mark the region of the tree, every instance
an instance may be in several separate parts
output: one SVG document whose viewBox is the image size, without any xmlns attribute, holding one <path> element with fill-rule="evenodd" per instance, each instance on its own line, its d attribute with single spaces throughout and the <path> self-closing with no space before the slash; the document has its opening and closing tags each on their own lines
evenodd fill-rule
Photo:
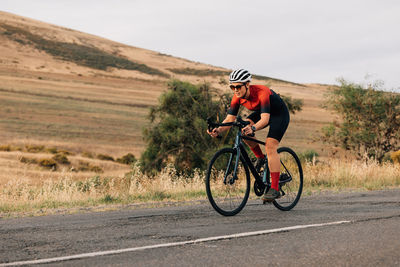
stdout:
<svg viewBox="0 0 400 267">
<path fill-rule="evenodd" d="M 341 118 L 341 122 L 336 122 L 332 123 L 327 127 L 323 128 L 323 141 L 339 146 L 347 150 L 354 151 L 359 159 L 364 158 L 373 158 L 381 162 L 387 152 L 400 149 L 400 95 L 395 93 L 385 92 L 379 90 L 379 84 L 370 85 L 366 88 L 359 84 L 349 83 L 342 79 L 339 87 L 332 88 L 328 95 L 327 106 L 332 108 L 338 113 Z"/>
<path fill-rule="evenodd" d="M 151 124 L 148 128 L 144 129 L 144 138 L 148 146 L 141 157 L 142 166 L 145 172 L 150 172 L 159 171 L 169 163 L 173 163 L 178 172 L 190 172 L 195 168 L 199 168 L 204 169 L 208 161 L 210 154 L 220 141 L 212 139 L 206 134 L 207 124 L 206 119 L 212 116 L 215 120 L 223 118 L 228 99 L 226 95 L 219 95 L 211 90 L 209 85 L 205 83 L 197 86 L 189 83 L 176 80 L 171 80 L 168 84 L 168 91 L 159 97 L 159 105 L 155 107 L 151 108 L 149 117 Z M 219 99 L 220 101 L 213 100 L 213 98 Z"/>
<path fill-rule="evenodd" d="M 282 100 L 285 102 L 289 110 L 292 114 L 296 114 L 295 113 L 302 110 L 303 102 L 301 99 L 291 99 L 293 98 L 289 96 L 285 96 L 281 95 Z"/>
<path fill-rule="evenodd" d="M 150 124 L 144 131 L 144 138 L 147 145 L 146 149 L 141 157 L 141 162 L 143 171 L 154 174 L 164 168 L 168 163 L 172 163 L 179 173 L 189 173 L 196 168 L 205 169 L 206 165 L 217 147 L 233 141 L 234 131 L 225 132 L 222 139 L 214 139 L 206 134 L 207 125 L 206 121 L 208 117 L 212 117 L 214 121 L 221 121 L 225 118 L 227 110 L 230 105 L 232 94 L 222 94 L 215 90 L 212 90 L 208 84 L 195 85 L 177 80 L 171 80 L 168 84 L 168 90 L 160 96 L 158 106 L 151 108 L 149 116 Z M 302 101 L 287 98 L 289 108 L 292 112 L 301 110 Z"/>
</svg>

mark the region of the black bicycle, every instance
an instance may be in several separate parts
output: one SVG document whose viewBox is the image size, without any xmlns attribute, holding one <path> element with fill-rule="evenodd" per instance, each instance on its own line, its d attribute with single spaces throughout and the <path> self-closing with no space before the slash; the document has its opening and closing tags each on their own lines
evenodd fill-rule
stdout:
<svg viewBox="0 0 400 267">
<path fill-rule="evenodd" d="M 225 216 L 233 216 L 240 212 L 246 204 L 250 193 L 250 173 L 254 176 L 255 180 L 253 185 L 255 194 L 260 197 L 271 187 L 270 176 L 267 159 L 264 167 L 259 170 L 256 169 L 247 152 L 243 144 L 243 139 L 254 141 L 264 146 L 265 143 L 249 136 L 242 135 L 241 130 L 250 122 L 242 120 L 239 115 L 235 122 L 225 123 L 213 123 L 209 118 L 207 121 L 209 131 L 220 126 L 233 126 L 238 128 L 233 148 L 224 148 L 216 152 L 209 163 L 205 180 L 207 196 L 213 208 L 219 213 Z M 299 158 L 293 150 L 287 147 L 280 147 L 278 151 L 280 158 L 281 164 L 279 186 L 281 197 L 272 202 L 276 208 L 284 211 L 288 211 L 295 207 L 299 200 L 302 192 L 303 184 L 303 173 L 301 164 Z"/>
</svg>

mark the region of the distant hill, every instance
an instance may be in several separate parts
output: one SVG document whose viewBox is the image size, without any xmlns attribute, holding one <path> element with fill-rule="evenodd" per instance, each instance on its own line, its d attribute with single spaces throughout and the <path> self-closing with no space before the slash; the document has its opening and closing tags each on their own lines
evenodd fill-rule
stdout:
<svg viewBox="0 0 400 267">
<path fill-rule="evenodd" d="M 179 76 L 192 77 L 209 77 L 226 76 L 231 71 L 228 70 L 175 57 L 144 49 L 134 47 L 111 41 L 100 37 L 45 23 L 0 11 L 0 36 L 2 43 L 2 48 L 0 54 L 3 66 L 8 66 L 19 69 L 49 71 L 55 73 L 74 74 L 78 69 L 81 75 L 110 74 L 121 77 L 152 79 L 157 78 L 167 78 Z M 259 80 L 265 80 L 280 81 L 275 79 L 258 75 Z"/>
</svg>

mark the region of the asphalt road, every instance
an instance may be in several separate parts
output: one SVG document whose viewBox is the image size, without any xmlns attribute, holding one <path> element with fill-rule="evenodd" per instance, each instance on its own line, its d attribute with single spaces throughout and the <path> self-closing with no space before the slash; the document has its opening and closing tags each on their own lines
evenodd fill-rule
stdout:
<svg viewBox="0 0 400 267">
<path fill-rule="evenodd" d="M 224 217 L 216 213 L 207 202 L 193 205 L 146 209 L 134 209 L 130 207 L 115 211 L 9 219 L 0 219 L 0 264 L 23 262 L 33 266 L 32 260 L 58 258 L 57 261 L 37 264 L 34 266 L 209 266 L 383 266 L 400 266 L 400 189 L 383 191 L 343 193 L 327 193 L 302 198 L 297 206 L 290 212 L 279 211 L 272 205 L 262 205 L 259 201 L 251 200 L 241 213 L 233 217 Z M 239 233 L 248 233 L 241 237 L 231 236 Z M 216 237 L 212 240 L 197 240 L 197 239 Z M 76 259 L 71 259 L 70 255 L 81 255 Z"/>
</svg>

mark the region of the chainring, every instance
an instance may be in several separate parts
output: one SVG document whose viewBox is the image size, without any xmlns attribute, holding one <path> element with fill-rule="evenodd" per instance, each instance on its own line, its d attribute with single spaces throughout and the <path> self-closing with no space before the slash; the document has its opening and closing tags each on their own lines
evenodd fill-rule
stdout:
<svg viewBox="0 0 400 267">
<path fill-rule="evenodd" d="M 262 196 L 264 193 L 266 185 L 265 187 L 265 185 L 261 185 L 261 187 L 257 182 L 256 180 L 254 183 L 254 191 L 257 196 Z"/>
</svg>

